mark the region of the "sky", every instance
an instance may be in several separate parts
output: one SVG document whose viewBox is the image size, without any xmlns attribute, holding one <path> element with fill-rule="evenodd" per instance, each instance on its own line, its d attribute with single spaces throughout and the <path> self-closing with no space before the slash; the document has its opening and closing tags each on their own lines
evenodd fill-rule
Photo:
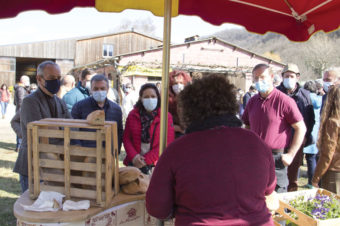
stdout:
<svg viewBox="0 0 340 226">
<path fill-rule="evenodd" d="M 69 12 L 62 14 L 51 15 L 43 11 L 29 11 L 20 13 L 17 17 L 8 19 L 0 19 L 0 45 L 4 45 L 18 43 L 23 43 L 39 41 L 60 39 L 85 36 L 105 33 L 113 31 L 121 23 L 127 20 L 145 20 L 150 17 L 156 28 L 154 36 L 161 39 L 163 35 L 163 18 L 154 16 L 151 12 L 140 10 L 126 10 L 120 13 L 102 13 L 93 8 L 76 8 Z M 178 16 L 172 19 L 172 28 L 171 43 L 182 43 L 186 37 L 197 35 L 202 36 L 209 35 L 221 30 L 232 28 L 241 28 L 240 26 L 229 24 L 224 24 L 220 26 L 214 26 L 195 16 Z"/>
</svg>

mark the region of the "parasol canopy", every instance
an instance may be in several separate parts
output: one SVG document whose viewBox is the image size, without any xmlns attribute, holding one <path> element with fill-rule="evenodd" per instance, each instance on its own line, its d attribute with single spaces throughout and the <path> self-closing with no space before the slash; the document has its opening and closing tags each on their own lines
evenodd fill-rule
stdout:
<svg viewBox="0 0 340 226">
<path fill-rule="evenodd" d="M 212 24 L 217 25 L 224 23 L 235 23 L 243 26 L 249 31 L 263 34 L 269 31 L 285 35 L 292 41 L 306 41 L 314 33 L 321 30 L 328 32 L 332 31 L 338 28 L 340 24 L 340 0 L 278 0 L 272 1 L 266 0 L 172 0 L 172 16 L 183 15 L 195 15 Z M 125 9 L 141 9 L 150 11 L 157 16 L 164 16 L 164 0 L 64 0 L 0 0 L 1 4 L 0 13 L 0 18 L 15 17 L 18 13 L 28 10 L 43 10 L 52 14 L 68 12 L 75 7 L 93 7 L 102 12 L 119 12 Z"/>
</svg>

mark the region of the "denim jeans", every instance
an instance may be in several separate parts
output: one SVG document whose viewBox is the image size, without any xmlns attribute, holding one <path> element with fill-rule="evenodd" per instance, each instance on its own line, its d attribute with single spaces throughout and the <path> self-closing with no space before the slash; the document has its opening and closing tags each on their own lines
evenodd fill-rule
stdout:
<svg viewBox="0 0 340 226">
<path fill-rule="evenodd" d="M 307 154 L 306 152 L 305 157 L 307 164 L 308 183 L 309 184 L 311 185 L 312 184 L 312 180 L 316 166 L 318 159 L 318 158 L 317 154 Z"/>
<path fill-rule="evenodd" d="M 23 193 L 28 189 L 28 176 L 27 176 L 20 174 L 19 175 L 19 179 L 22 190 L 22 194 Z"/>
<path fill-rule="evenodd" d="M 22 138 L 19 138 L 17 135 L 16 138 L 16 143 L 17 141 L 16 146 L 17 152 L 19 150 L 22 140 Z"/>
<path fill-rule="evenodd" d="M 3 117 L 5 115 L 7 110 L 8 102 L 2 102 L 1 100 L 0 104 L 1 102 L 1 111 Z"/>
</svg>

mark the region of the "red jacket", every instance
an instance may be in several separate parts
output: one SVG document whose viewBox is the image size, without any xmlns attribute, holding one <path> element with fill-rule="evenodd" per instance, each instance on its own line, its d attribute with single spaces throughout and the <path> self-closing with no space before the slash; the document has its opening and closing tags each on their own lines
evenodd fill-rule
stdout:
<svg viewBox="0 0 340 226">
<path fill-rule="evenodd" d="M 125 150 L 127 154 L 126 158 L 124 160 L 124 164 L 128 165 L 136 155 L 140 153 L 141 145 L 141 123 L 139 111 L 136 107 L 129 114 L 126 121 L 125 128 L 123 136 L 123 142 Z M 154 119 L 150 127 L 150 137 L 152 137 L 155 126 L 157 126 L 155 132 L 152 146 L 150 151 L 144 155 L 146 164 L 148 165 L 152 164 L 156 165 L 159 158 L 159 150 L 160 128 L 160 109 L 158 109 L 158 113 Z M 168 127 L 167 144 L 170 144 L 174 139 L 174 130 L 172 117 L 170 113 L 168 113 Z"/>
</svg>

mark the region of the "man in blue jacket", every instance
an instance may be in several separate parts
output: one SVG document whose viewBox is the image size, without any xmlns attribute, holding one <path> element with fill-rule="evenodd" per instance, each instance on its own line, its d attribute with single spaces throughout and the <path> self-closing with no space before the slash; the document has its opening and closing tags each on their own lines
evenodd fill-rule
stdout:
<svg viewBox="0 0 340 226">
<path fill-rule="evenodd" d="M 96 74 L 95 73 L 94 71 L 90 69 L 84 69 L 81 74 L 80 80 L 75 88 L 72 89 L 63 96 L 63 99 L 66 104 L 68 111 L 71 112 L 73 106 L 78 102 L 90 96 L 89 92 L 91 88 L 90 82 L 92 77 Z"/>
<path fill-rule="evenodd" d="M 298 177 L 298 171 L 303 159 L 303 147 L 307 146 L 313 143 L 312 132 L 315 122 L 314 111 L 310 96 L 310 92 L 307 90 L 301 87 L 299 83 L 298 83 L 300 76 L 299 70 L 297 65 L 290 63 L 284 67 L 282 72 L 283 82 L 277 88 L 281 91 L 289 96 L 294 99 L 304 119 L 307 130 L 304 141 L 302 145 L 295 156 L 294 160 L 288 168 L 288 178 L 289 180 L 288 191 L 297 191 L 298 187 L 297 183 Z"/>
<path fill-rule="evenodd" d="M 118 150 L 120 153 L 120 149 L 122 140 L 123 129 L 122 120 L 122 112 L 120 106 L 107 98 L 107 94 L 109 89 L 109 82 L 105 75 L 98 74 L 92 77 L 91 82 L 91 91 L 92 95 L 76 103 L 73 107 L 71 112 L 72 118 L 77 119 L 86 119 L 89 114 L 94 111 L 99 110 L 104 110 L 105 114 L 105 121 L 116 121 L 118 129 Z M 93 141 L 88 141 L 84 140 L 80 142 L 82 146 L 91 147 L 95 147 L 97 142 Z M 85 128 L 81 130 L 86 130 Z"/>
</svg>

